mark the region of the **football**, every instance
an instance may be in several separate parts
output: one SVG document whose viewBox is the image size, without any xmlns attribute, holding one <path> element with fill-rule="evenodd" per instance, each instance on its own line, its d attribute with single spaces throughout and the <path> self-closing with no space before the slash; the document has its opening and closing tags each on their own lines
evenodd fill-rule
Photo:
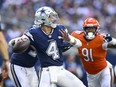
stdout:
<svg viewBox="0 0 116 87">
<path fill-rule="evenodd" d="M 25 41 L 19 41 L 15 42 L 17 41 L 13 42 L 15 43 L 13 47 L 12 46 L 12 51 L 16 53 L 21 53 L 25 51 L 27 48 L 28 50 L 29 44 L 30 46 L 30 41 L 28 39 Z"/>
</svg>

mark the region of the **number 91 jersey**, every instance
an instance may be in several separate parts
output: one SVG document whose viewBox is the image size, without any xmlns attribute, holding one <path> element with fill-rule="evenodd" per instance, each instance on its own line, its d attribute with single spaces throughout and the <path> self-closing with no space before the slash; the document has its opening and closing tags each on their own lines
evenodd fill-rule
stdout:
<svg viewBox="0 0 116 87">
<path fill-rule="evenodd" d="M 43 31 L 42 30 L 40 27 L 34 26 L 28 30 L 25 34 L 30 40 L 32 45 L 36 48 L 37 52 L 38 55 L 40 59 L 41 67 L 55 66 L 59 66 L 63 65 L 63 62 L 62 49 L 63 40 L 60 38 L 58 37 L 61 37 L 61 33 L 58 31 L 61 29 L 65 30 L 66 28 L 62 25 L 57 25 L 57 27 L 53 29 L 52 30 L 52 31 L 49 35 L 47 34 Z"/>
<path fill-rule="evenodd" d="M 76 31 L 75 30 L 72 34 L 72 36 L 73 36 L 81 40 L 82 44 L 82 46 L 78 48 L 79 56 L 81 59 L 84 67 L 86 71 L 90 74 L 95 74 L 97 73 L 107 66 L 106 59 L 106 50 L 104 50 L 102 44 L 103 46 L 104 40 L 103 35 L 98 34 L 100 35 L 98 35 L 92 40 L 88 42 L 86 40 L 84 37 L 84 32 Z"/>
</svg>

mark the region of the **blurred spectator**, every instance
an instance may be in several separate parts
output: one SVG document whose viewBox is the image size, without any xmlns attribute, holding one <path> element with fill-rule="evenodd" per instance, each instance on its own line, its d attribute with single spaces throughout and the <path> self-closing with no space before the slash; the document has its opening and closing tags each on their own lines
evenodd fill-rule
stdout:
<svg viewBox="0 0 116 87">
<path fill-rule="evenodd" d="M 81 26 L 84 19 L 86 19 L 88 17 L 97 17 L 98 21 L 100 21 L 101 26 L 101 32 L 103 32 L 112 34 L 114 35 L 111 35 L 116 37 L 115 32 L 116 34 L 116 19 L 115 21 L 116 13 L 116 1 L 114 0 L 107 0 L 103 1 L 99 0 L 16 0 L 6 0 L 3 2 L 2 0 L 1 3 L 3 5 L 0 5 L 2 9 L 1 9 L 0 13 L 2 14 L 3 22 L 8 24 L 12 24 L 12 26 L 16 25 L 20 26 L 24 26 L 24 29 L 27 29 L 32 23 L 33 25 L 34 13 L 39 7 L 40 7 L 45 5 L 53 7 L 58 13 L 62 17 L 60 21 L 65 24 L 68 28 L 71 33 L 74 29 L 82 30 L 82 26 Z"/>
<path fill-rule="evenodd" d="M 8 35 L 9 35 L 11 39 L 21 36 L 21 33 L 17 26 L 14 25 L 13 24 L 12 29 L 8 29 Z"/>
</svg>

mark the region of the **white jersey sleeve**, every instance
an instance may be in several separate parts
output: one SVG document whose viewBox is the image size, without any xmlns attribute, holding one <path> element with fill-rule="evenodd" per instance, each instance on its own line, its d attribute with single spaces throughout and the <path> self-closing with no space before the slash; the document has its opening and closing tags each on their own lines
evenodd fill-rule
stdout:
<svg viewBox="0 0 116 87">
<path fill-rule="evenodd" d="M 74 37 L 71 35 L 69 35 L 70 41 L 70 43 L 73 43 L 71 44 L 75 43 L 74 46 L 78 47 L 82 46 L 82 42 L 78 39 Z"/>
<path fill-rule="evenodd" d="M 108 44 L 116 45 L 116 39 L 114 38 L 111 39 L 113 40 L 109 42 L 105 41 L 102 45 L 102 48 L 105 50 L 109 49 L 108 48 Z"/>
</svg>

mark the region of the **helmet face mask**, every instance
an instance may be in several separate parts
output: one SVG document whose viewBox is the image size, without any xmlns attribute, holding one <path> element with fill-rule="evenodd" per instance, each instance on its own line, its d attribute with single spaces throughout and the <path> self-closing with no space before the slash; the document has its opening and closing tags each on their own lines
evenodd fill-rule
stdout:
<svg viewBox="0 0 116 87">
<path fill-rule="evenodd" d="M 85 27 L 84 30 L 85 38 L 89 40 L 90 40 L 94 39 L 96 35 L 97 29 L 96 27 Z"/>
<path fill-rule="evenodd" d="M 94 39 L 98 32 L 99 28 L 99 24 L 97 20 L 93 18 L 88 18 L 84 21 L 83 25 L 84 35 L 87 40 L 91 40 Z"/>
<path fill-rule="evenodd" d="M 51 27 L 54 28 L 57 26 L 57 23 L 59 19 L 58 14 L 54 11 L 55 10 L 49 7 L 45 7 L 47 6 L 43 7 L 42 7 L 37 10 L 35 14 L 35 19 L 34 23 L 39 26 L 46 25 Z"/>
<path fill-rule="evenodd" d="M 50 21 L 55 24 L 57 23 L 59 19 L 58 15 L 53 15 L 55 14 L 51 15 L 50 15 L 48 19 Z"/>
</svg>

